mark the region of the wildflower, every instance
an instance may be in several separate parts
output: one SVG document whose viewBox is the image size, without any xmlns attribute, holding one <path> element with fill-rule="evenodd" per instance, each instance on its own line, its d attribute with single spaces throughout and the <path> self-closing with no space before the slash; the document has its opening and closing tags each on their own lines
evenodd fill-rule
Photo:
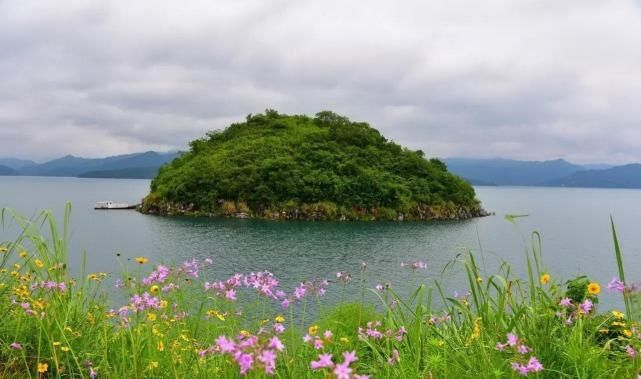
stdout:
<svg viewBox="0 0 641 379">
<path fill-rule="evenodd" d="M 572 305 L 572 299 L 571 299 L 567 297 L 561 299 L 559 303 L 559 306 L 566 308 L 570 308 Z"/>
<path fill-rule="evenodd" d="M 626 353 L 626 355 L 631 358 L 634 358 L 637 354 L 636 350 L 630 345 L 628 345 L 625 347 Z"/>
<path fill-rule="evenodd" d="M 284 323 L 285 321 L 285 320 L 284 316 L 280 315 L 277 315 L 274 320 L 277 323 Z"/>
<path fill-rule="evenodd" d="M 89 367 L 89 374 L 90 378 L 94 379 L 95 378 L 96 378 L 98 374 L 96 370 L 92 367 Z"/>
<path fill-rule="evenodd" d="M 540 283 L 543 285 L 550 283 L 551 277 L 548 273 L 544 273 L 540 278 Z"/>
<path fill-rule="evenodd" d="M 591 282 L 590 284 L 589 282 L 587 289 L 589 294 L 592 295 L 596 295 L 600 293 L 601 289 L 599 284 L 595 282 Z"/>
<path fill-rule="evenodd" d="M 225 336 L 221 336 L 216 340 L 216 344 L 222 353 L 233 353 L 236 347 L 234 341 L 232 340 L 228 340 Z"/>
<path fill-rule="evenodd" d="M 26 251 L 21 251 L 19 254 L 20 257 L 25 258 L 29 255 L 28 254 Z"/>
<path fill-rule="evenodd" d="M 388 358 L 388 364 L 391 366 L 400 361 L 400 359 L 399 352 L 395 349 L 394 349 L 390 358 Z"/>
<path fill-rule="evenodd" d="M 258 356 L 258 360 L 263 363 L 264 367 L 265 373 L 270 374 L 274 374 L 276 363 L 275 364 L 276 354 L 271 350 L 265 350 Z"/>
<path fill-rule="evenodd" d="M 352 372 L 352 370 L 349 366 L 349 365 L 345 363 L 340 363 L 342 364 L 337 364 L 335 368 L 334 369 L 334 375 L 335 373 L 337 379 L 349 379 Z"/>
<path fill-rule="evenodd" d="M 150 287 L 150 292 L 153 294 L 155 294 L 159 292 L 160 291 L 160 287 L 158 285 L 154 285 Z"/>
<path fill-rule="evenodd" d="M 10 344 L 9 347 L 14 350 L 20 350 L 22 349 L 22 345 L 16 342 L 14 342 Z"/>
<path fill-rule="evenodd" d="M 579 307 L 580 311 L 581 311 L 586 314 L 590 313 L 593 308 L 593 303 L 591 300 L 587 299 L 585 299 L 583 303 L 581 303 Z"/>
<path fill-rule="evenodd" d="M 35 259 L 34 261 L 34 265 L 38 268 L 42 268 L 44 265 L 44 263 L 39 259 Z"/>
<path fill-rule="evenodd" d="M 253 359 L 251 355 L 249 354 L 242 353 L 236 357 L 236 360 L 240 367 L 240 374 L 243 375 L 245 374 L 252 368 L 253 364 Z"/>
<path fill-rule="evenodd" d="M 508 333 L 507 336 L 507 344 L 510 346 L 514 346 L 516 345 L 518 341 L 518 337 L 514 334 L 512 333 Z"/>
<path fill-rule="evenodd" d="M 527 346 L 522 344 L 517 347 L 517 349 L 518 353 L 523 354 L 527 354 L 527 353 L 532 350 Z"/>
<path fill-rule="evenodd" d="M 61 349 L 63 352 L 67 352 L 70 351 L 70 348 L 66 346 L 62 346 L 64 347 L 61 347 Z"/>
<path fill-rule="evenodd" d="M 285 347 L 278 337 L 274 336 L 270 339 L 269 344 L 269 348 L 274 349 L 280 351 L 282 351 L 284 348 Z"/>
<path fill-rule="evenodd" d="M 339 338 L 339 341 L 344 344 L 348 344 L 349 342 L 349 338 L 348 338 L 344 336 Z"/>
<path fill-rule="evenodd" d="M 43 373 L 47 372 L 48 368 L 48 364 L 46 363 L 38 363 L 37 366 L 37 372 L 39 373 Z"/>
<path fill-rule="evenodd" d="M 8 251 L 7 247 L 3 246 L 0 246 L 0 253 L 6 253 Z"/>
<path fill-rule="evenodd" d="M 502 351 L 504 351 L 506 346 L 508 345 L 504 343 L 497 342 L 496 346 L 495 346 L 497 350 Z"/>
<path fill-rule="evenodd" d="M 540 363 L 536 357 L 532 356 L 529 360 L 527 366 L 529 372 L 539 372 L 543 370 L 544 368 L 542 364 Z"/>
<path fill-rule="evenodd" d="M 310 369 L 315 370 L 323 368 L 330 368 L 334 366 L 334 364 L 332 361 L 332 354 L 328 353 L 324 354 L 320 354 L 318 359 L 319 360 L 310 362 Z"/>
<path fill-rule="evenodd" d="M 359 359 L 357 357 L 355 351 L 350 351 L 352 352 L 343 352 L 344 362 L 345 364 L 349 365 Z"/>
<path fill-rule="evenodd" d="M 136 262 L 137 263 L 143 265 L 141 264 L 146 264 L 148 262 L 148 258 L 141 256 L 134 258 Z"/>
<path fill-rule="evenodd" d="M 313 325 L 308 328 L 308 333 L 313 336 L 317 334 L 318 330 L 318 326 L 317 325 Z"/>
<path fill-rule="evenodd" d="M 617 292 L 622 293 L 626 290 L 626 288 L 625 283 L 615 277 L 608 283 L 607 289 L 612 290 Z"/>
<path fill-rule="evenodd" d="M 625 336 L 629 338 L 632 337 L 632 331 L 628 329 L 624 329 L 622 332 Z"/>
<path fill-rule="evenodd" d="M 331 330 L 326 330 L 323 334 L 324 338 L 328 339 L 328 340 L 332 338 L 333 336 L 333 332 L 332 334 Z"/>
<path fill-rule="evenodd" d="M 612 314 L 615 319 L 623 319 L 625 315 L 621 312 L 616 310 L 612 310 Z"/>
</svg>

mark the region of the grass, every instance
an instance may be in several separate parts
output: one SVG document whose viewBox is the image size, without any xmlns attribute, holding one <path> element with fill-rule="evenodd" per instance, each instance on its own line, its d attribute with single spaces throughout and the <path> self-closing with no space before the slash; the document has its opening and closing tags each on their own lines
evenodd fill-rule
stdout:
<svg viewBox="0 0 641 379">
<path fill-rule="evenodd" d="M 421 284 L 407 296 L 399 296 L 391 286 L 371 284 L 364 266 L 356 279 L 344 272 L 334 285 L 323 281 L 304 282 L 292 291 L 281 290 L 271 273 L 242 274 L 229 278 L 207 278 L 204 273 L 209 262 L 193 260 L 171 267 L 139 257 L 130 265 L 123 265 L 121 278 L 110 278 L 107 273 L 81 273 L 75 278 L 70 277 L 67 264 L 69 206 L 60 231 L 49 211 L 29 220 L 5 208 L 0 215 L 2 225 L 17 224 L 23 232 L 13 241 L 0 242 L 0 378 L 68 377 L 131 378 L 235 378 L 239 377 L 318 378 L 460 378 L 465 377 L 498 378 L 527 376 L 558 378 L 636 378 L 641 369 L 636 286 L 625 282 L 624 265 L 613 221 L 612 232 L 620 282 L 609 285 L 623 294 L 627 312 L 598 312 L 597 305 L 601 289 L 585 275 L 566 281 L 549 277 L 543 265 L 540 236 L 534 232 L 526 250 L 527 280 L 512 277 L 511 265 L 503 263 L 495 273 L 484 273 L 471 251 L 452 264 L 462 265 L 467 278 L 468 292 L 454 296 L 446 294 L 439 283 Z M 361 286 L 360 298 L 343 300 L 337 305 L 322 304 L 324 291 L 340 291 L 342 286 Z M 112 309 L 107 294 L 121 290 L 121 298 L 128 300 Z M 424 262 L 408 262 L 404 265 L 412 274 L 424 268 Z M 380 304 L 365 303 L 364 290 L 376 294 Z M 320 311 L 314 321 L 308 313 L 313 304 Z M 109 283 L 117 279 L 117 290 Z"/>
</svg>

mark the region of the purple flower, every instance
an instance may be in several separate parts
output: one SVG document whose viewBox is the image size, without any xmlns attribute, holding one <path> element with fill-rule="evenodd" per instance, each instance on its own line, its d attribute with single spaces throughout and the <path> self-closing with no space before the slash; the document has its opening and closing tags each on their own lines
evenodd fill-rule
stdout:
<svg viewBox="0 0 641 379">
<path fill-rule="evenodd" d="M 283 351 L 285 346 L 284 345 L 280 340 L 278 337 L 274 336 L 270 339 L 269 344 L 269 348 L 274 349 L 279 351 Z"/>
<path fill-rule="evenodd" d="M 357 357 L 355 351 L 350 351 L 352 352 L 343 352 L 344 362 L 345 364 L 349 365 L 359 359 Z"/>
<path fill-rule="evenodd" d="M 567 297 L 561 299 L 559 303 L 559 306 L 566 308 L 570 308 L 572 305 L 572 299 L 571 299 Z"/>
<path fill-rule="evenodd" d="M 216 341 L 216 344 L 220 350 L 221 353 L 233 353 L 235 350 L 236 346 L 234 341 L 228 339 L 224 336 L 219 336 Z"/>
<path fill-rule="evenodd" d="M 243 375 L 245 374 L 252 368 L 253 364 L 253 359 L 251 355 L 250 354 L 242 353 L 239 352 L 234 358 L 239 365 L 240 367 L 240 374 Z"/>
<path fill-rule="evenodd" d="M 618 278 L 614 277 L 608 284 L 607 287 L 610 291 L 611 290 L 621 293 L 624 293 L 626 288 L 625 283 L 618 279 Z"/>
<path fill-rule="evenodd" d="M 518 353 L 523 354 L 525 354 L 532 350 L 531 349 L 525 345 L 522 344 L 517 347 L 517 349 Z"/>
<path fill-rule="evenodd" d="M 323 368 L 329 368 L 334 366 L 334 363 L 332 361 L 332 354 L 328 353 L 324 354 L 320 354 L 318 359 L 319 360 L 310 362 L 310 368 L 313 370 L 317 370 Z"/>
<path fill-rule="evenodd" d="M 388 358 L 388 364 L 391 366 L 400 361 L 400 358 L 398 350 L 394 349 L 390 358 Z"/>
<path fill-rule="evenodd" d="M 340 363 L 342 364 L 337 364 L 333 371 L 336 376 L 337 379 L 350 379 L 350 378 L 352 371 L 348 364 L 344 363 Z"/>
<path fill-rule="evenodd" d="M 263 363 L 264 367 L 265 373 L 270 374 L 274 374 L 276 363 L 275 364 L 276 354 L 271 350 L 264 350 L 258 357 L 257 359 L 261 362 Z"/>
<path fill-rule="evenodd" d="M 593 302 L 589 299 L 585 299 L 583 303 L 581 303 L 579 307 L 582 312 L 586 314 L 590 313 L 593 308 Z"/>
<path fill-rule="evenodd" d="M 20 350 L 22 349 L 22 345 L 16 342 L 14 342 L 10 344 L 9 347 L 14 350 Z"/>
<path fill-rule="evenodd" d="M 514 346 L 516 345 L 518 341 L 518 337 L 514 334 L 512 333 L 508 333 L 507 336 L 507 344 L 510 346 Z"/>
<path fill-rule="evenodd" d="M 540 363 L 536 357 L 532 356 L 529 360 L 527 366 L 528 371 L 531 372 L 539 372 L 543 370 L 544 366 Z"/>
<path fill-rule="evenodd" d="M 94 379 L 94 377 L 95 379 L 98 375 L 97 371 L 92 368 L 94 367 L 90 367 L 89 370 L 89 374 L 90 378 Z"/>
</svg>

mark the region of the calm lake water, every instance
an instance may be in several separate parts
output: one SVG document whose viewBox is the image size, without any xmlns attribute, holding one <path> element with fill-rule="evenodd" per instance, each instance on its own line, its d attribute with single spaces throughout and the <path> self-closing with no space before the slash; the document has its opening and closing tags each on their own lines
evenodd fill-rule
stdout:
<svg viewBox="0 0 641 379">
<path fill-rule="evenodd" d="M 10 207 L 30 217 L 43 209 L 50 209 L 61 218 L 66 201 L 73 203 L 71 226 L 71 266 L 79 267 L 82 253 L 86 251 L 89 271 L 120 272 L 115 253 L 121 253 L 123 261 L 138 255 L 148 256 L 151 262 L 178 262 L 191 257 L 213 257 L 215 264 L 205 275 L 208 280 L 223 279 L 236 272 L 247 272 L 265 269 L 274 272 L 287 291 L 302 280 L 314 278 L 334 278 L 337 271 L 350 271 L 357 275 L 361 261 L 367 262 L 371 284 L 388 281 L 403 294 L 419 282 L 431 283 L 435 279 L 442 280 L 447 291 L 465 289 L 461 268 L 441 273 L 446 263 L 467 250 L 483 251 L 484 263 L 489 271 L 502 260 L 510 262 L 517 273 L 525 273 L 524 249 L 529 245 L 530 232 L 537 230 L 542 234 L 544 263 L 553 277 L 567 279 L 585 272 L 603 284 L 602 307 L 619 306 L 619 301 L 604 288 L 616 272 L 609 222 L 610 214 L 616 222 L 629 278 L 641 279 L 641 190 L 516 187 L 476 187 L 477 193 L 487 210 L 496 212 L 496 216 L 460 222 L 421 223 L 289 222 L 247 220 L 169 218 L 142 215 L 134 211 L 93 211 L 93 204 L 100 200 L 137 202 L 148 192 L 149 180 L 133 180 L 26 177 L 0 177 L 0 207 Z M 413 276 L 399 265 L 401 261 L 417 259 L 428 261 L 428 269 Z M 16 228 L 0 229 L 0 242 L 16 238 Z M 517 228 L 504 219 L 505 214 L 526 214 L 530 216 L 519 219 Z M 340 290 L 336 285 L 330 295 L 335 297 Z"/>
</svg>

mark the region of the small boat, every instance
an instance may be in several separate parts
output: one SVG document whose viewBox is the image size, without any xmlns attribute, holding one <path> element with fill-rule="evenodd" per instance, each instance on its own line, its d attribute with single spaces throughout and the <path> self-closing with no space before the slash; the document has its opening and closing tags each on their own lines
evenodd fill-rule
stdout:
<svg viewBox="0 0 641 379">
<path fill-rule="evenodd" d="M 138 204 L 120 203 L 118 203 L 110 201 L 100 201 L 95 204 L 94 209 L 99 210 L 107 210 L 130 209 L 134 209 L 136 208 Z"/>
</svg>

